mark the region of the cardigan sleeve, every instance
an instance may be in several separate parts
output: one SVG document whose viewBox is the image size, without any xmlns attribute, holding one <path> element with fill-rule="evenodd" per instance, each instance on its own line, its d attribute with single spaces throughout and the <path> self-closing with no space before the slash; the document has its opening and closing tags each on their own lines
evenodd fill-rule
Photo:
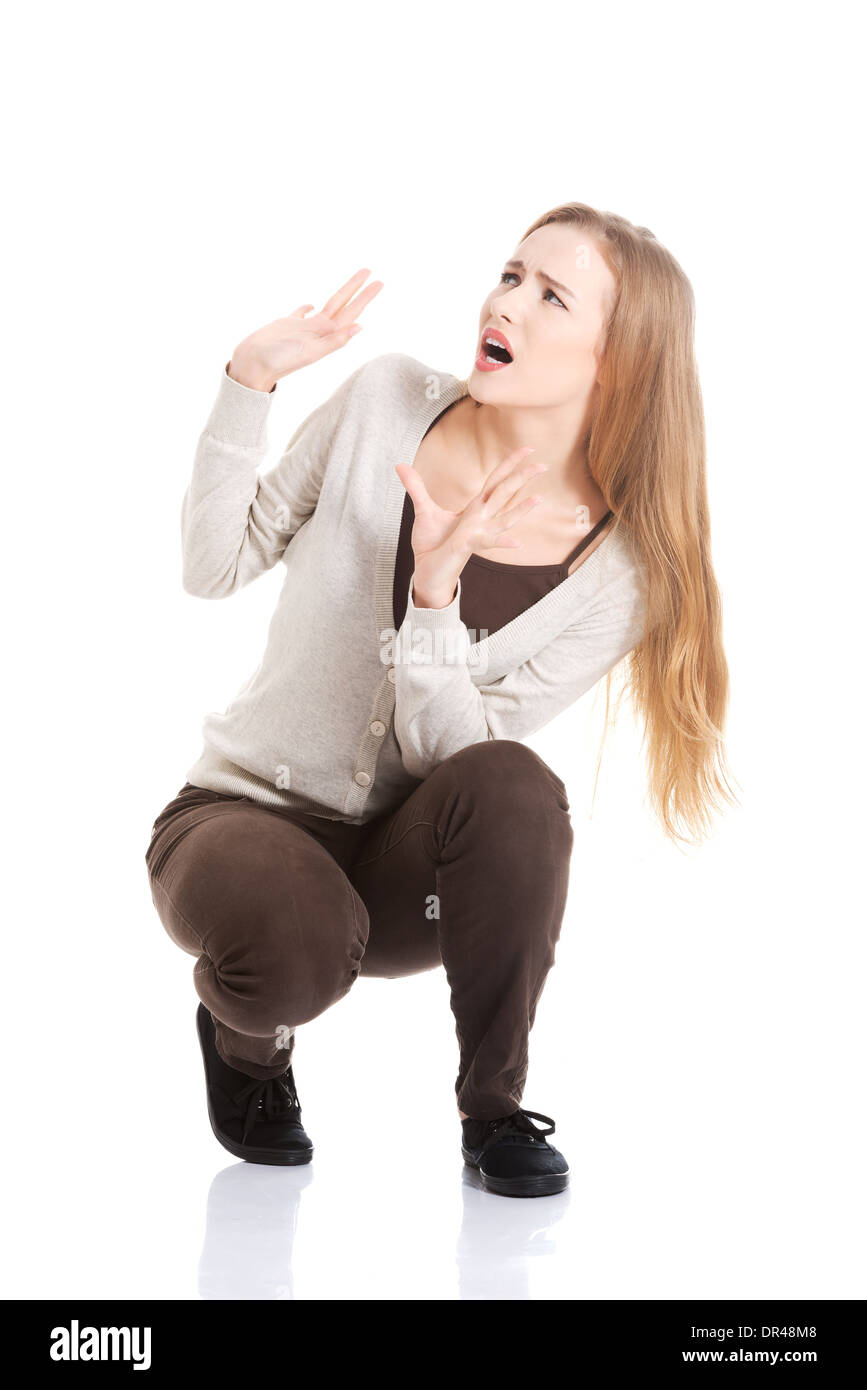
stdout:
<svg viewBox="0 0 867 1390">
<path fill-rule="evenodd" d="M 395 641 L 395 733 L 404 766 L 414 777 L 425 778 L 440 762 L 469 744 L 497 738 L 520 740 L 537 731 L 574 702 L 629 653 L 644 634 L 645 590 L 631 579 L 602 594 L 583 614 L 523 664 L 491 683 L 473 681 L 468 663 L 469 634 L 460 617 L 461 583 L 451 603 L 442 609 L 417 608 L 412 601 L 412 580 L 405 619 Z"/>
<path fill-rule="evenodd" d="M 233 380 L 224 367 L 217 395 L 197 444 L 191 477 L 181 507 L 182 580 L 185 591 L 201 598 L 219 599 L 229 596 L 278 563 L 295 533 L 315 511 L 332 444 L 346 405 L 358 379 L 369 364 L 362 364 L 318 407 L 311 412 L 292 435 L 276 466 L 262 476 L 257 471 L 268 449 L 267 423 L 275 392 L 256 391 Z"/>
</svg>

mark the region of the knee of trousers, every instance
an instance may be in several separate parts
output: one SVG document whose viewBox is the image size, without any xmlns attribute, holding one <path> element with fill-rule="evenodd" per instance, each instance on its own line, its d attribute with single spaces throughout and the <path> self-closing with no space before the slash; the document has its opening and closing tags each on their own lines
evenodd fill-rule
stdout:
<svg viewBox="0 0 867 1390">
<path fill-rule="evenodd" d="M 449 757 L 442 766 L 448 765 L 484 818 L 489 819 L 494 829 L 516 818 L 529 839 L 537 833 L 543 836 L 557 835 L 563 853 L 571 852 L 573 838 L 568 797 L 564 783 L 535 750 L 517 740 L 495 739 L 468 745 Z"/>
<path fill-rule="evenodd" d="M 214 954 L 213 941 L 207 969 L 213 968 L 220 992 L 220 1020 L 229 1027 L 251 1036 L 273 1036 L 280 1027 L 295 1027 L 313 1019 L 346 994 L 358 976 L 369 930 L 368 915 L 360 898 L 348 881 L 339 901 L 311 903 L 307 908 L 303 902 L 275 903 L 238 921 L 234 939 L 229 945 L 223 931 L 221 949 Z"/>
</svg>

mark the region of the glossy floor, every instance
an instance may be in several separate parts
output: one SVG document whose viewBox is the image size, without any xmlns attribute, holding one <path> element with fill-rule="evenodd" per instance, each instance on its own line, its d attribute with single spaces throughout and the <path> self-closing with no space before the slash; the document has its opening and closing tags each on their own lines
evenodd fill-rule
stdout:
<svg viewBox="0 0 867 1390">
<path fill-rule="evenodd" d="M 316 1147 L 312 1165 L 282 1170 L 239 1162 L 221 1148 L 208 1127 L 191 975 L 194 962 L 168 940 L 143 892 L 126 918 L 116 913 L 132 872 L 122 863 L 90 917 L 88 952 L 72 932 L 54 932 L 46 1008 L 34 1022 L 28 999 L 11 990 L 7 1007 L 21 1060 L 6 1073 L 4 1273 L 6 1296 L 195 1299 L 496 1299 L 851 1298 L 863 1294 L 863 1108 L 857 1104 L 862 973 L 847 967 L 862 949 L 858 927 L 825 874 L 787 873 L 797 850 L 795 815 L 777 842 L 762 845 L 761 870 L 745 903 L 741 885 L 756 857 L 760 816 L 746 812 L 693 860 L 646 846 L 620 811 L 619 835 L 575 817 L 578 830 L 567 920 L 533 1031 L 525 1106 L 555 1118 L 554 1141 L 571 1162 L 571 1187 L 557 1196 L 517 1200 L 487 1193 L 463 1162 L 453 1090 L 458 1050 L 443 971 L 394 982 L 361 979 L 342 1002 L 298 1031 L 295 1069 L 304 1121 Z M 623 874 L 624 842 L 633 871 Z"/>
</svg>

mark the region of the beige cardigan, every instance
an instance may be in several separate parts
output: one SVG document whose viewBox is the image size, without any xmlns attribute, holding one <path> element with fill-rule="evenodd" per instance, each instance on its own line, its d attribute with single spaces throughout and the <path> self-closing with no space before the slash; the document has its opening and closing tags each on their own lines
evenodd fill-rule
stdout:
<svg viewBox="0 0 867 1390">
<path fill-rule="evenodd" d="M 257 471 L 267 451 L 267 421 L 275 393 L 251 390 L 221 372 L 217 395 L 198 444 L 182 511 L 183 585 L 187 592 L 205 598 L 226 598 L 280 561 L 286 571 L 261 662 L 224 711 L 205 715 L 202 753 L 185 775 L 195 785 L 360 824 L 400 803 L 438 763 L 469 743 L 495 738 L 522 740 L 567 708 L 629 652 L 643 634 L 646 597 L 643 573 L 622 530 L 609 533 L 573 574 L 495 633 L 475 641 L 460 618 L 461 583 L 451 604 L 441 609 L 415 608 L 411 589 L 400 633 L 393 629 L 392 597 L 395 557 L 405 492 L 393 465 L 412 462 L 430 421 L 467 392 L 467 383 L 400 353 L 389 353 L 362 365 L 301 423 L 270 472 Z"/>
</svg>

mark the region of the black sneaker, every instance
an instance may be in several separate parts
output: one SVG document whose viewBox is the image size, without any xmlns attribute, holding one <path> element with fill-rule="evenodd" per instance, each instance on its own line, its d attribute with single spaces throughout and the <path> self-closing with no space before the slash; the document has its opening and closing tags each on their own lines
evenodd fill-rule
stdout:
<svg viewBox="0 0 867 1390">
<path fill-rule="evenodd" d="M 209 1010 L 200 1001 L 197 1011 L 197 1029 L 205 1067 L 208 1110 L 211 1127 L 218 1141 L 233 1155 L 251 1162 L 265 1164 L 303 1164 L 312 1161 L 313 1146 L 301 1123 L 301 1113 L 291 1067 L 275 1077 L 259 1079 L 230 1067 L 216 1051 L 214 1022 Z"/>
<path fill-rule="evenodd" d="M 462 1120 L 462 1151 L 465 1163 L 479 1171 L 485 1189 L 501 1195 L 530 1197 L 558 1193 L 566 1187 L 569 1179 L 569 1166 L 563 1154 L 543 1136 L 554 1132 L 555 1125 L 551 1117 L 519 1108 L 508 1116 L 486 1121 L 469 1118 Z M 540 1131 L 531 1122 L 531 1118 L 545 1122 L 550 1127 Z"/>
</svg>

